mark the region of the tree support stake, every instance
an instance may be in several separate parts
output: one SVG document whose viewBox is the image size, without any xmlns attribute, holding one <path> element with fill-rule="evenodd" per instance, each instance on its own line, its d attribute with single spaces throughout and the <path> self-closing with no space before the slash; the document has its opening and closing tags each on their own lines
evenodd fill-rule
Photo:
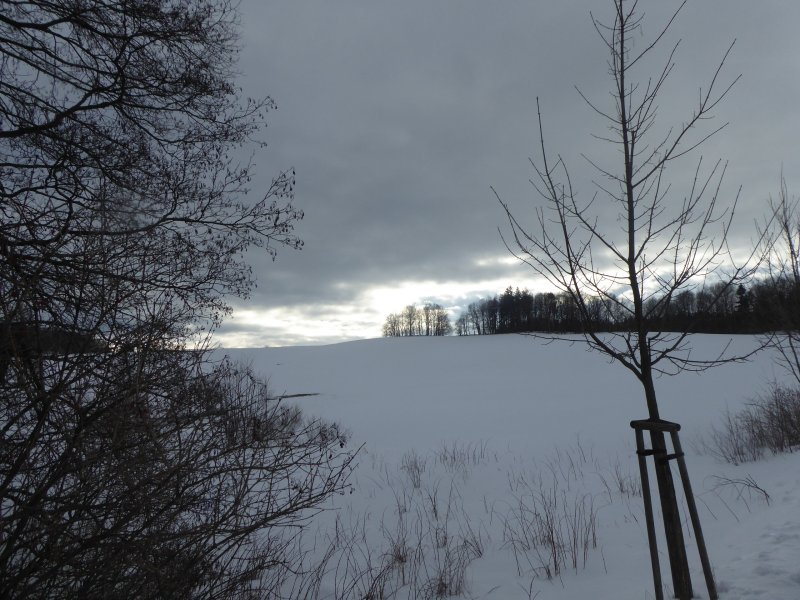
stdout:
<svg viewBox="0 0 800 600">
<path fill-rule="evenodd" d="M 658 552 L 647 462 L 647 456 L 653 456 L 656 463 L 667 466 L 670 460 L 676 460 L 689 512 L 707 588 L 710 600 L 718 600 L 718 597 L 703 534 L 679 436 L 680 424 L 658 419 L 632 420 L 630 426 L 635 430 L 636 448 L 642 484 L 642 490 L 656 600 L 664 600 L 661 572 Z M 672 453 L 645 447 L 643 431 L 669 433 L 671 438 L 673 449 Z"/>
</svg>

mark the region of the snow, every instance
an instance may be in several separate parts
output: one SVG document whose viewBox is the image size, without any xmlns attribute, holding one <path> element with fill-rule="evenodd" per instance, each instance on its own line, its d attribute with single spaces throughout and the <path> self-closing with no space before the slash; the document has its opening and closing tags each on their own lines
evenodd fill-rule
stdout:
<svg viewBox="0 0 800 600">
<path fill-rule="evenodd" d="M 383 591 L 396 590 L 396 598 L 435 597 L 437 592 L 468 598 L 563 600 L 576 598 L 638 600 L 654 597 L 631 420 L 647 417 L 639 384 L 630 372 L 580 345 L 544 342 L 528 336 L 499 335 L 482 337 L 402 338 L 355 341 L 328 346 L 224 350 L 232 358 L 250 363 L 269 380 L 274 394 L 319 394 L 294 400 L 310 415 L 338 422 L 351 432 L 351 447 L 362 446 L 350 496 L 335 498 L 330 510 L 318 516 L 308 539 L 332 540 L 335 522 L 353 535 L 330 562 L 318 596 L 335 598 L 347 582 L 367 596 L 368 579 L 355 575 L 384 564 Z M 721 424 L 725 410 L 736 411 L 784 376 L 767 350 L 748 362 L 725 365 L 700 374 L 688 373 L 657 379 L 662 417 L 682 424 L 681 435 L 720 598 L 800 599 L 800 454 L 794 453 L 736 466 L 722 463 L 702 450 L 712 426 Z M 547 577 L 545 549 L 530 544 L 535 513 L 541 515 L 550 497 L 560 527 L 576 524 L 572 532 L 591 537 L 575 544 L 576 569 L 567 551 L 560 572 Z M 684 504 L 685 529 L 696 598 L 708 597 Z M 711 355 L 731 340 L 730 336 L 702 335 L 691 340 L 694 349 Z M 749 336 L 733 336 L 733 347 L 744 352 L 756 342 Z M 663 576 L 668 593 L 670 578 L 663 539 L 659 538 Z"/>
</svg>

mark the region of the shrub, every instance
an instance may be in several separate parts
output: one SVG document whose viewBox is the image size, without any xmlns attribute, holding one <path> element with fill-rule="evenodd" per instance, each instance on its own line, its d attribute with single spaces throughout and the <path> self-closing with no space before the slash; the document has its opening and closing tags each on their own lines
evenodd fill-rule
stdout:
<svg viewBox="0 0 800 600">
<path fill-rule="evenodd" d="M 725 420 L 720 428 L 712 428 L 709 442 L 704 444 L 704 449 L 711 454 L 729 463 L 736 464 L 761 459 L 767 450 L 773 454 L 793 451 L 800 443 L 800 389 L 775 385 L 769 392 L 736 414 L 726 413 Z"/>
</svg>

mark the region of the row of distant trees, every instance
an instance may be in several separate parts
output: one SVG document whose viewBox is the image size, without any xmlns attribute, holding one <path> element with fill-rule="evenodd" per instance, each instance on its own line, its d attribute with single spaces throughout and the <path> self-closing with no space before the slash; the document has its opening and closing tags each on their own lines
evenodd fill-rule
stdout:
<svg viewBox="0 0 800 600">
<path fill-rule="evenodd" d="M 681 331 L 686 330 L 709 333 L 752 333 L 793 329 L 794 325 L 786 320 L 789 315 L 800 314 L 800 288 L 789 277 L 752 282 L 749 289 L 742 284 L 735 286 L 722 282 L 697 290 L 683 290 L 673 296 L 650 297 L 645 304 L 644 311 L 649 321 L 661 331 Z M 583 332 L 584 327 L 579 308 L 573 298 L 568 293 L 535 293 L 510 286 L 501 294 L 471 302 L 455 321 L 454 332 L 458 335 L 481 335 L 520 332 Z M 595 331 L 621 331 L 631 327 L 631 315 L 625 300 L 610 295 L 604 298 L 594 297 L 586 299 L 586 308 L 591 314 L 591 322 Z"/>
<path fill-rule="evenodd" d="M 422 336 L 444 336 L 452 333 L 452 327 L 446 309 L 439 304 L 427 303 L 420 307 L 412 304 L 407 306 L 400 312 L 391 314 L 387 317 L 383 327 L 383 335 L 387 337 Z"/>
<path fill-rule="evenodd" d="M 663 331 L 692 331 L 700 333 L 754 333 L 792 330 L 796 325 L 787 321 L 790 315 L 800 314 L 800 288 L 790 277 L 751 282 L 749 289 L 742 284 L 735 286 L 721 282 L 696 290 L 683 290 L 673 296 L 651 297 L 645 302 L 644 311 L 652 325 Z M 451 326 L 446 308 L 431 302 L 419 307 L 413 304 L 387 317 L 383 327 L 385 337 L 464 335 L 482 335 L 531 332 L 564 333 L 585 331 L 580 310 L 573 297 L 566 293 L 532 292 L 509 286 L 502 294 L 479 299 L 469 304 Z M 630 308 L 624 299 L 610 296 L 587 298 L 586 304 L 594 331 L 620 331 L 629 329 L 632 325 Z"/>
</svg>

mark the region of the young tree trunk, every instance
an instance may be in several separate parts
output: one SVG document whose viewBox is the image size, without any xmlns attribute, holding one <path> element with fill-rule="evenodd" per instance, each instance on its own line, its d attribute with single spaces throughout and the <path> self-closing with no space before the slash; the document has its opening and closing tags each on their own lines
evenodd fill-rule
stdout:
<svg viewBox="0 0 800 600">
<path fill-rule="evenodd" d="M 693 596 L 692 587 L 682 527 L 672 473 L 668 462 L 659 458 L 666 452 L 665 433 L 658 431 L 652 431 L 651 436 L 652 447 L 656 451 L 655 472 L 663 518 L 664 527 L 675 597 L 681 600 L 690 600 Z"/>
<path fill-rule="evenodd" d="M 656 481 L 658 489 L 673 586 L 675 597 L 681 600 L 690 600 L 693 596 L 691 580 L 680 515 L 672 473 L 669 462 L 662 458 L 668 453 L 664 431 L 650 430 L 651 446 L 654 452 Z M 646 377 L 643 373 L 642 383 L 644 387 L 649 409 L 649 420 L 660 420 L 656 401 L 655 390 L 652 377 L 652 372 L 648 371 Z"/>
</svg>

